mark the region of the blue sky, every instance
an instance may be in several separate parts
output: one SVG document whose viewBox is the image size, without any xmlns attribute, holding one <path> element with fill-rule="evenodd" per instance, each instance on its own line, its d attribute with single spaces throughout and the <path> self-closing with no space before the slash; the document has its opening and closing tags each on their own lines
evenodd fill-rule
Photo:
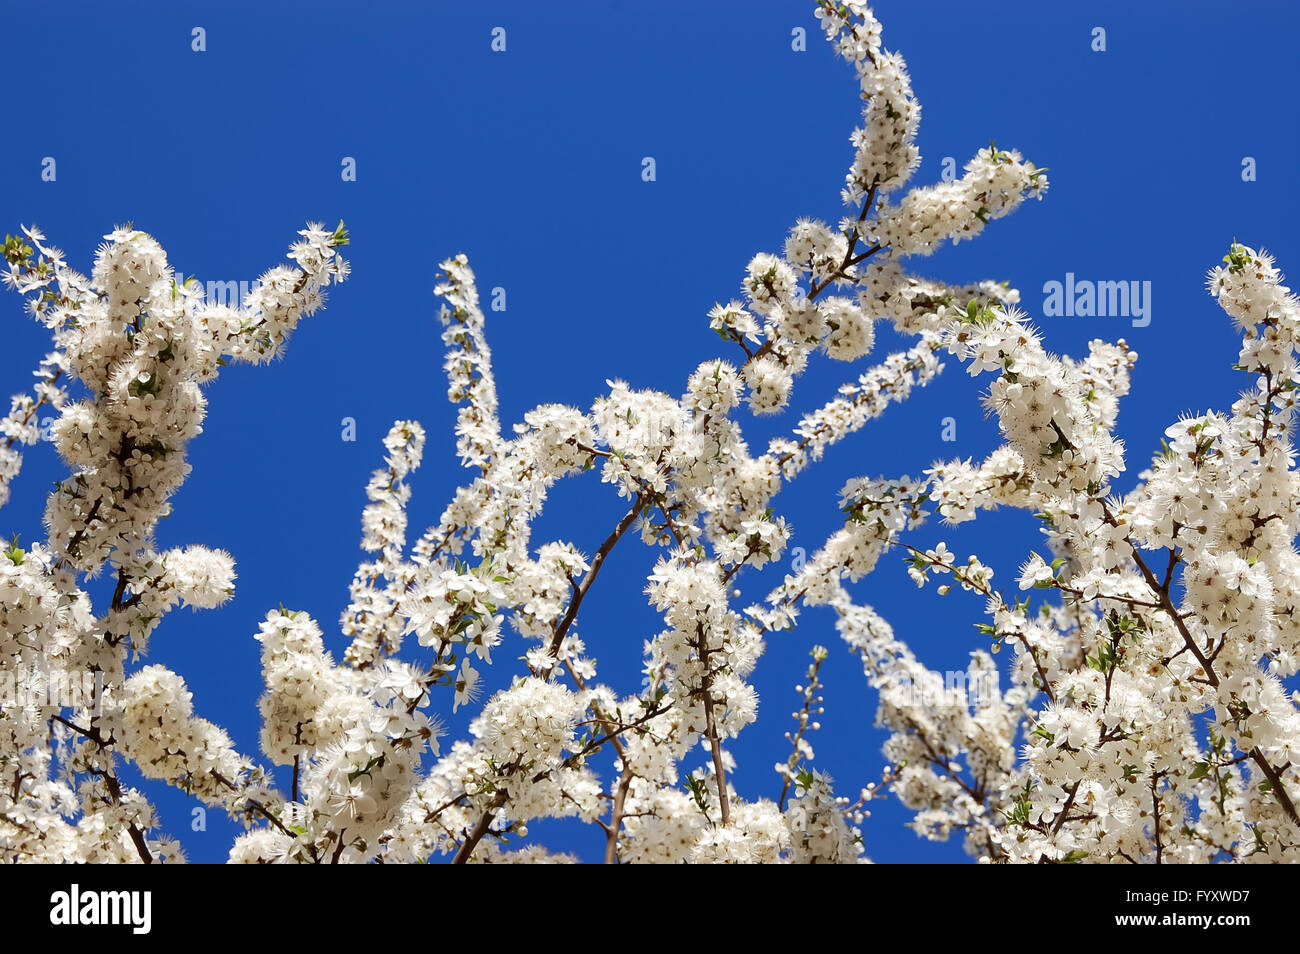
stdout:
<svg viewBox="0 0 1300 954">
<path fill-rule="evenodd" d="M 252 280 L 279 260 L 305 220 L 348 221 L 353 276 L 296 335 L 282 363 L 229 369 L 210 388 L 206 430 L 189 448 L 194 471 L 159 532 L 162 547 L 198 542 L 232 551 L 240 574 L 237 597 L 219 611 L 173 614 L 151 641 L 151 658 L 185 674 L 201 714 L 227 727 L 245 752 L 257 752 L 258 620 L 279 604 L 312 612 L 341 656 L 336 623 L 357 558 L 365 484 L 393 418 L 418 418 L 431 434 L 410 511 L 415 532 L 432 523 L 465 473 L 456 464 L 432 288 L 438 260 L 465 251 L 484 289 L 506 288 L 508 310 L 488 316 L 504 422 L 545 401 L 588 407 L 612 377 L 678 394 L 699 361 L 724 352 L 704 313 L 736 294 L 744 265 L 756 251 L 777 251 L 797 216 L 839 219 L 839 191 L 860 106 L 852 73 L 818 35 L 811 2 L 520 3 L 179 3 L 145 0 L 127 5 L 72 3 L 9 10 L 0 43 L 11 92 L 11 134 L 0 154 L 0 232 L 35 222 L 85 271 L 102 235 L 126 220 L 159 238 L 176 268 L 205 280 Z M 1050 169 L 1051 192 L 969 242 L 910 264 L 919 273 L 954 281 L 1008 279 L 1056 352 L 1082 354 L 1091 337 L 1126 338 L 1141 356 L 1119 426 L 1130 451 L 1126 490 L 1178 412 L 1228 406 L 1247 379 L 1231 370 L 1237 338 L 1202 283 L 1233 238 L 1274 251 L 1282 268 L 1300 269 L 1296 194 L 1289 182 L 1299 135 L 1281 110 L 1297 86 L 1296 10 L 1279 1 L 1212 4 L 884 2 L 877 4 L 887 47 L 905 53 L 922 108 L 920 184 L 938 180 L 944 156 L 961 165 L 992 138 Z M 825 612 L 809 612 L 796 632 L 774 635 L 756 676 L 761 718 L 733 744 L 742 794 L 773 796 L 809 647 L 831 646 L 817 761 L 848 795 L 880 775 L 882 733 L 872 727 L 876 701 Z M 938 381 L 841 446 L 776 500 L 810 553 L 839 522 L 834 496 L 849 476 L 917 473 L 936 459 L 984 455 L 997 442 L 975 399 L 982 385 L 951 365 Z M 640 592 L 653 555 L 631 539 L 611 559 L 578 620 L 608 682 L 630 692 L 638 683 L 642 643 L 658 627 Z M 962 669 L 983 602 L 957 593 L 937 605 L 908 582 L 900 561 L 887 560 L 856 592 L 885 615 L 931 667 Z M 1123 318 L 1042 317 L 1044 282 L 1079 279 L 1151 281 L 1152 322 L 1139 329 Z M 590 554 L 621 515 L 618 499 L 593 476 L 559 487 L 534 539 L 565 537 Z M 947 533 L 935 524 L 920 536 L 984 557 L 1005 587 L 1038 538 L 1032 518 L 1008 512 Z M 869 855 L 879 862 L 963 861 L 960 845 L 923 843 L 901 826 L 911 813 L 883 803 L 863 828 Z M 44 493 L 63 471 L 51 446 L 30 450 L 0 530 L 39 540 Z M 13 296 L 4 302 L 0 381 L 6 394 L 25 388 L 47 342 Z M 174 792 L 157 798 L 165 828 L 183 840 L 193 861 L 223 860 L 234 828 L 210 812 L 206 832 L 189 832 L 191 801 Z M 751 444 L 788 427 L 859 371 L 822 360 L 799 386 L 789 415 L 750 426 Z M 597 858 L 601 833 L 556 823 L 532 827 L 553 846 Z M 747 602 L 766 594 L 780 571 L 741 576 Z M 522 645 L 514 636 L 495 667 L 505 680 Z M 957 419 L 957 442 L 940 440 L 942 418 Z M 506 28 L 507 51 L 490 50 L 491 29 Z M 342 418 L 356 418 L 357 442 L 341 440 Z M 793 28 L 808 30 L 807 52 L 791 50 Z M 357 181 L 341 181 L 342 158 L 356 159 Z M 657 181 L 641 181 L 644 156 L 656 158 Z M 206 29 L 206 52 L 191 51 L 193 27 Z M 1090 49 L 1093 27 L 1106 29 L 1106 52 Z M 40 180 L 45 156 L 57 161 L 55 182 Z M 1255 159 L 1258 181 L 1242 181 L 1243 158 Z"/>
</svg>

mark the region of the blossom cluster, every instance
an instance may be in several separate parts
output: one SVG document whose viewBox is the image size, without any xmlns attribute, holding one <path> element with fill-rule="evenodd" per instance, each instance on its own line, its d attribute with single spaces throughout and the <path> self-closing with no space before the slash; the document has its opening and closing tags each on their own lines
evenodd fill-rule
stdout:
<svg viewBox="0 0 1300 954">
<path fill-rule="evenodd" d="M 504 429 L 475 275 L 464 255 L 446 259 L 437 288 L 458 457 L 470 473 L 432 526 L 413 538 L 406 516 L 427 436 L 418 421 L 395 421 L 366 492 L 359 565 L 335 637 L 305 611 L 271 610 L 257 626 L 263 673 L 261 765 L 201 716 L 180 674 L 136 661 L 172 608 L 220 606 L 236 586 L 233 557 L 196 544 L 159 550 L 154 533 L 189 470 L 185 449 L 202 429 L 205 385 L 230 361 L 267 362 L 349 269 L 338 253 L 347 232 L 310 226 L 240 308 L 213 305 L 171 269 L 156 240 L 127 226 L 108 235 L 89 278 L 73 272 L 34 229 L 6 242 L 7 279 L 51 331 L 56 347 L 0 426 L 0 503 L 46 407 L 55 446 L 71 472 L 49 497 L 46 541 L 0 554 L 0 673 L 50 665 L 104 674 L 111 691 L 97 709 L 0 704 L 0 840 L 7 860 L 182 861 L 145 794 L 120 778 L 123 763 L 229 813 L 247 826 L 228 856 L 242 863 L 418 862 L 571 863 L 529 834 L 536 819 L 575 818 L 590 826 L 607 862 L 858 863 L 871 801 L 897 797 L 922 838 L 957 838 L 981 862 L 1297 861 L 1300 821 L 1293 799 L 1300 756 L 1300 712 L 1284 681 L 1300 671 L 1300 477 L 1293 468 L 1300 306 L 1267 253 L 1233 243 L 1208 287 L 1243 335 L 1237 365 L 1253 382 L 1232 408 L 1179 419 L 1134 484 L 1115 424 L 1138 356 L 1123 342 L 1093 342 L 1082 359 L 1051 354 L 1010 288 L 992 281 L 956 285 L 910 273 L 906 260 L 967 239 L 1048 189 L 1047 175 L 1012 149 L 980 148 L 959 180 L 910 189 L 920 112 L 902 56 L 884 49 L 880 24 L 862 2 L 819 0 L 817 14 L 835 50 L 852 65 L 865 106 L 841 197 L 850 211 L 835 225 L 801 217 L 778 252 L 759 252 L 707 319 L 727 353 L 702 360 L 676 395 L 614 381 L 585 408 L 541 404 Z M 783 562 L 793 536 L 777 495 L 836 445 L 934 379 L 947 359 L 986 379 L 983 404 L 999 425 L 1000 445 L 983 459 L 939 461 L 919 475 L 854 476 L 835 504 L 843 522 L 761 601 L 739 604 L 744 575 Z M 877 702 L 886 762 L 855 799 L 837 793 L 810 742 L 824 712 L 819 671 L 832 654 L 816 646 L 775 799 L 737 790 L 733 740 L 756 721 L 760 700 L 751 680 L 769 640 L 825 606 Z M 962 686 L 933 671 L 851 585 L 871 573 L 899 572 L 898 556 L 913 583 L 984 608 Z M 614 635 L 579 627 L 583 604 L 613 549 L 636 537 L 651 555 L 643 594 L 662 621 L 642 636 L 641 680 L 629 689 L 604 683 L 595 655 Z M 1010 506 L 1039 516 L 1044 538 L 1015 574 L 917 535 L 934 518 L 951 527 Z M 624 513 L 602 539 L 544 539 L 539 519 L 553 487 L 565 478 L 608 485 Z M 750 449 L 743 418 L 786 410 L 799 376 L 826 360 L 864 364 L 833 398 L 762 449 Z M 474 705 L 468 736 L 444 744 L 441 714 Z M 110 604 L 97 612 L 83 582 L 106 569 L 116 585 Z M 885 328 L 910 346 L 867 363 Z M 515 667 L 482 702 L 487 666 Z"/>
</svg>

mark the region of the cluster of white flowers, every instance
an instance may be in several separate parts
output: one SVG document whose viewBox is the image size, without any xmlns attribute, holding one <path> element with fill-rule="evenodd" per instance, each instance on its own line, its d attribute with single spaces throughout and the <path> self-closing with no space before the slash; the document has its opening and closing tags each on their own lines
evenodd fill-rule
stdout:
<svg viewBox="0 0 1300 954">
<path fill-rule="evenodd" d="M 162 617 L 181 604 L 204 610 L 224 603 L 234 593 L 235 567 L 230 554 L 193 544 L 160 552 L 154 544 L 155 527 L 170 511 L 170 498 L 189 472 L 186 444 L 200 432 L 206 406 L 200 387 L 233 360 L 263 362 L 275 356 L 299 321 L 322 306 L 325 286 L 344 280 L 349 270 L 336 249 L 347 242 L 346 231 L 310 225 L 289 250 L 298 267 L 275 267 L 239 310 L 206 303 L 196 282 L 174 274 L 160 245 L 145 233 L 124 226 L 105 237 L 89 277 L 74 272 L 35 228 L 5 242 L 6 285 L 29 297 L 29 311 L 52 331 L 56 351 L 42 362 L 35 400 L 19 397 L 4 425 L 1 495 L 18 468 L 14 444 L 33 443 L 35 418 L 43 407 L 58 413 L 49 434 L 72 473 L 50 495 L 46 513 L 48 541 L 23 549 L 15 540 L 0 558 L 0 669 L 5 675 L 47 670 L 92 674 L 105 688 L 98 698 L 79 707 L 4 704 L 0 721 L 0 767 L 6 794 L 0 798 L 0 837 L 11 860 L 177 860 L 184 857 L 173 840 L 156 832 L 158 821 L 145 795 L 118 778 L 123 759 L 133 763 L 143 778 L 164 780 L 243 820 L 269 819 L 282 803 L 265 772 L 236 751 L 224 730 L 192 714 L 192 699 L 180 676 L 157 664 L 128 673 L 133 657 L 144 652 Z M 115 581 L 109 605 L 97 615 L 78 577 L 93 577 L 107 565 Z M 78 387 L 83 395 L 75 401 L 65 388 Z"/>
<path fill-rule="evenodd" d="M 397 611 L 398 604 L 410 580 L 403 572 L 402 556 L 406 541 L 407 518 L 405 508 L 411 492 L 404 480 L 421 462 L 425 434 L 422 427 L 414 421 L 397 421 L 385 439 L 385 447 L 389 450 L 388 467 L 374 472 L 367 488 L 369 503 L 363 512 L 363 550 L 380 554 L 376 561 L 360 563 L 351 588 L 351 600 L 340 621 L 342 632 L 352 638 L 347 657 L 349 662 L 361 668 L 372 666 L 382 653 L 397 653 L 406 630 L 404 620 Z M 386 585 L 377 586 L 382 578 Z"/>
<path fill-rule="evenodd" d="M 250 798 L 263 791 L 254 787 L 264 777 L 262 770 L 236 752 L 227 733 L 212 722 L 193 716 L 192 697 L 181 677 L 162 665 L 146 666 L 127 679 L 117 695 L 116 703 L 108 717 L 100 720 L 101 727 L 120 740 L 121 754 L 133 762 L 145 778 L 162 779 L 205 801 L 226 806 L 234 816 L 243 813 Z M 95 745 L 94 739 L 79 738 L 79 745 Z"/>
<path fill-rule="evenodd" d="M 33 296 L 32 313 L 53 331 L 56 350 L 0 427 L 0 495 L 17 472 L 16 446 L 34 442 L 38 410 L 57 412 L 53 441 L 73 472 L 49 498 L 47 542 L 0 553 L 0 675 L 60 668 L 102 674 L 111 690 L 92 708 L 0 701 L 0 840 L 7 860 L 181 860 L 144 795 L 118 777 L 123 760 L 240 818 L 248 827 L 229 854 L 237 862 L 570 862 L 529 839 L 533 819 L 571 817 L 592 825 L 608 862 L 849 863 L 865 861 L 862 830 L 871 800 L 898 797 L 923 838 L 958 836 L 984 862 L 1300 861 L 1298 701 L 1282 681 L 1300 672 L 1300 476 L 1292 469 L 1300 305 L 1267 255 L 1234 243 L 1209 288 L 1244 334 L 1238 363 L 1256 382 L 1230 409 L 1181 419 L 1127 494 L 1112 485 L 1127 469 L 1114 424 L 1137 356 L 1123 343 L 1094 342 L 1082 360 L 1053 356 L 1019 310 L 1016 290 L 989 281 L 955 286 L 905 272 L 903 260 L 970 237 L 1048 187 L 1044 173 L 1012 150 L 981 149 L 959 180 L 898 194 L 918 165 L 918 109 L 901 56 L 884 50 L 879 23 L 861 2 L 819 0 L 818 15 L 837 51 L 853 64 L 866 106 L 842 197 L 853 211 L 836 227 L 800 218 L 779 254 L 756 254 L 741 277 L 740 296 L 707 315 L 731 355 L 700 362 L 678 397 L 613 381 L 588 409 L 542 404 L 504 432 L 475 276 L 463 255 L 446 261 L 438 288 L 459 458 L 472 473 L 431 528 L 408 544 L 407 509 L 426 434 L 416 421 L 396 421 L 366 493 L 360 563 L 339 626 L 349 642 L 337 662 L 319 625 L 304 612 L 271 611 L 262 623 L 262 752 L 284 777 L 280 788 L 216 726 L 196 716 L 182 677 L 159 665 L 129 668 L 171 608 L 219 606 L 234 590 L 234 560 L 198 545 L 158 551 L 153 532 L 188 470 L 184 451 L 204 419 L 202 385 L 229 360 L 266 361 L 348 267 L 336 254 L 347 233 L 311 226 L 241 309 L 206 305 L 149 236 L 125 227 L 108 236 L 89 279 L 73 273 L 33 229 L 6 242 L 7 284 Z M 793 530 L 772 503 L 788 482 L 940 371 L 944 354 L 991 378 L 985 400 L 1004 442 L 984 460 L 939 461 L 918 477 L 854 477 L 837 502 L 844 522 L 762 601 L 736 609 L 743 573 L 783 559 Z M 852 803 L 818 767 L 808 733 L 820 728 L 822 647 L 815 648 L 775 800 L 737 792 L 730 740 L 756 720 L 759 698 L 749 681 L 772 631 L 794 629 L 806 607 L 828 606 L 878 700 L 887 764 Z M 982 604 L 987 618 L 960 685 L 923 664 L 889 624 L 845 587 L 881 567 L 890 551 L 903 556 L 912 582 Z M 637 535 L 653 556 L 645 592 L 664 624 L 644 638 L 643 679 L 632 693 L 601 683 L 592 649 L 627 644 L 626 633 L 577 631 L 582 606 L 612 550 Z M 912 538 L 932 514 L 955 525 L 1004 506 L 1039 515 L 1049 556 L 1032 553 L 1014 577 L 1023 597 L 1002 595 L 994 566 Z M 883 319 L 912 345 L 868 367 L 759 455 L 750 452 L 738 414 L 780 412 L 799 376 L 819 360 L 862 361 Z M 589 471 L 611 486 L 626 512 L 602 539 L 532 539 L 553 485 Z M 436 712 L 474 703 L 495 649 L 521 669 L 482 705 L 466 737 L 443 747 Z M 101 615 L 78 581 L 109 567 L 117 585 Z M 73 402 L 63 382 L 82 384 L 88 395 Z"/>
<path fill-rule="evenodd" d="M 49 353 L 35 373 L 37 380 L 33 394 L 17 394 L 12 397 L 10 413 L 0 420 L 0 437 L 4 438 L 0 446 L 0 506 L 7 502 L 11 484 L 21 469 L 22 455 L 14 446 L 32 446 L 41 438 L 40 415 L 42 408 L 47 407 L 52 411 L 61 411 L 67 389 L 58 383 L 65 371 L 63 351 Z"/>
</svg>

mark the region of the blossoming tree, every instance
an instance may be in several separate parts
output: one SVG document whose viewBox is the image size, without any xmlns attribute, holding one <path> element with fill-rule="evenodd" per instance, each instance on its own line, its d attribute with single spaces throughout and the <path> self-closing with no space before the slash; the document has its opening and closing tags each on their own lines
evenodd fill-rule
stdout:
<svg viewBox="0 0 1300 954">
<path fill-rule="evenodd" d="M 204 420 L 203 386 L 232 361 L 267 362 L 346 274 L 346 230 L 310 226 L 239 308 L 213 304 L 173 272 L 157 242 L 128 226 L 108 235 L 88 278 L 73 271 L 35 228 L 5 242 L 6 279 L 53 334 L 54 348 L 0 427 L 0 504 L 46 409 L 58 415 L 51 436 L 70 472 L 47 499 L 47 541 L 0 554 L 0 674 L 30 686 L 91 672 L 106 689 L 76 706 L 32 694 L 0 701 L 0 848 L 6 861 L 159 861 L 182 860 L 183 847 L 163 833 L 147 795 L 121 778 L 123 763 L 243 822 L 229 859 L 241 862 L 569 861 L 528 838 L 531 820 L 572 816 L 593 826 L 608 862 L 853 862 L 865 858 L 859 828 L 872 800 L 890 794 L 914 811 L 916 832 L 938 840 L 960 834 L 969 853 L 985 862 L 1297 860 L 1300 716 L 1282 681 L 1300 669 L 1300 514 L 1291 447 L 1300 307 L 1267 255 L 1234 243 L 1208 286 L 1244 334 L 1238 366 L 1254 383 L 1229 410 L 1177 421 L 1129 494 L 1111 488 L 1127 464 L 1113 427 L 1137 356 L 1123 343 L 1094 342 L 1083 359 L 1050 355 L 1003 284 L 952 285 L 908 272 L 905 260 L 968 238 L 1048 188 L 1046 174 L 1012 150 L 981 148 L 956 181 L 910 188 L 919 113 L 901 56 L 883 49 L 879 24 L 862 3 L 821 1 L 817 14 L 837 52 L 854 67 L 866 107 L 842 195 L 849 212 L 836 226 L 798 220 L 780 253 L 754 256 L 736 298 L 708 314 L 727 354 L 702 361 L 679 397 L 615 383 L 587 409 L 542 405 L 504 432 L 474 275 L 463 255 L 444 262 L 439 291 L 459 457 L 470 473 L 435 525 L 410 542 L 405 511 L 426 435 L 414 420 L 394 423 L 362 517 L 364 552 L 340 626 L 348 648 L 337 660 L 308 612 L 270 611 L 258 627 L 263 669 L 261 752 L 280 778 L 195 711 L 181 674 L 139 660 L 171 609 L 217 607 L 234 592 L 234 559 L 202 545 L 159 551 L 154 531 L 189 470 L 185 450 Z M 843 526 L 758 606 L 732 606 L 737 575 L 781 560 L 790 532 L 773 499 L 833 445 L 933 378 L 947 354 L 982 376 L 1004 443 L 986 459 L 940 462 L 921 476 L 861 476 L 842 489 Z M 748 681 L 770 631 L 790 629 L 811 608 L 827 606 L 879 697 L 886 758 L 854 799 L 836 794 L 810 748 L 825 649 L 814 648 L 778 802 L 736 791 L 727 743 L 755 719 L 758 698 Z M 925 667 L 872 608 L 855 603 L 847 588 L 892 552 L 905 556 L 918 586 L 959 587 L 988 599 L 972 673 L 997 673 L 994 654 L 1009 647 L 1009 686 L 969 694 Z M 574 625 L 609 553 L 632 535 L 657 555 L 645 592 L 664 624 L 646 643 L 641 685 L 608 687 Z M 912 531 L 931 517 L 956 525 L 997 507 L 1023 508 L 1041 518 L 1051 558 L 1031 554 L 1009 592 L 979 558 L 914 545 Z M 780 413 L 810 362 L 865 360 L 881 320 L 916 342 L 855 375 L 829 402 L 757 453 L 745 442 L 740 417 Z M 569 540 L 533 540 L 532 527 L 555 483 L 590 472 L 626 503 L 624 515 L 591 553 Z M 465 740 L 443 740 L 437 711 L 473 703 L 480 674 L 506 637 L 530 646 L 510 686 L 486 699 Z M 110 603 L 96 608 L 83 585 L 101 572 L 114 584 Z M 1018 592 L 1049 591 L 1035 608 Z"/>
</svg>

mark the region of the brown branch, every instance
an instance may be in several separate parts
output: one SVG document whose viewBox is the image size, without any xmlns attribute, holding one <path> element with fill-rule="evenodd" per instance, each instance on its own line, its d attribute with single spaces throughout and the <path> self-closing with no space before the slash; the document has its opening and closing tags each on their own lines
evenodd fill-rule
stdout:
<svg viewBox="0 0 1300 954">
<path fill-rule="evenodd" d="M 1155 863 L 1158 865 L 1162 864 L 1163 848 L 1160 828 L 1161 824 L 1161 818 L 1159 808 L 1159 800 L 1157 787 L 1159 775 L 1153 771 L 1151 779 L 1151 790 L 1153 802 L 1153 810 L 1154 816 L 1153 821 L 1156 856 Z"/>
<path fill-rule="evenodd" d="M 598 720 L 606 730 L 606 734 L 590 741 L 582 749 L 566 758 L 561 764 L 562 768 L 571 767 L 588 754 L 602 747 L 607 743 L 613 742 L 621 757 L 624 751 L 619 746 L 617 737 L 627 731 L 637 728 L 671 708 L 671 705 L 654 707 L 631 723 L 616 723 L 598 713 Z M 551 770 L 546 770 L 535 776 L 534 782 L 539 781 L 547 776 Z"/>
<path fill-rule="evenodd" d="M 143 834 L 134 822 L 129 822 L 127 827 L 129 835 L 137 852 L 144 864 L 153 864 L 154 860 L 148 848 L 146 840 Z M 116 804 L 121 805 L 122 801 L 122 793 L 120 785 L 115 777 L 111 772 L 106 771 L 101 773 L 112 799 Z"/>
<path fill-rule="evenodd" d="M 575 619 L 583 600 L 593 584 L 608 555 L 635 521 L 642 509 L 644 502 L 644 494 L 637 494 L 630 509 L 602 544 L 593 558 L 588 570 L 583 579 L 575 588 L 574 594 L 563 616 L 555 625 L 549 649 L 549 653 L 553 660 L 558 659 L 564 638 Z M 551 668 L 545 671 L 548 675 L 553 668 L 553 663 Z"/>
<path fill-rule="evenodd" d="M 783 775 L 783 783 L 778 802 L 779 810 L 784 814 L 791 781 L 791 776 L 798 763 L 799 753 L 799 743 L 811 724 L 812 707 L 817 693 L 821 687 L 819 676 L 820 668 L 828 656 L 815 648 L 813 652 L 814 661 L 808 672 L 808 685 L 805 691 L 803 704 L 797 718 L 798 726 L 793 736 L 787 733 L 787 737 L 791 740 L 793 751 L 787 763 L 787 770 Z"/>
<path fill-rule="evenodd" d="M 1081 784 L 1081 780 L 1075 782 L 1069 792 L 1061 813 L 1052 830 L 1053 834 L 1058 833 L 1065 823 L 1070 810 L 1073 805 L 1077 792 Z"/>
<path fill-rule="evenodd" d="M 453 858 L 452 865 L 466 864 L 477 845 L 487 833 L 496 813 L 505 802 L 507 797 L 506 793 L 503 789 L 495 797 L 468 834 Z"/>
<path fill-rule="evenodd" d="M 618 838 L 628 792 L 634 776 L 625 763 L 615 794 L 610 821 L 606 827 L 606 841 L 605 864 L 618 864 Z"/>
<path fill-rule="evenodd" d="M 721 820 L 724 827 L 730 824 L 730 806 L 726 775 L 720 741 L 717 731 L 711 691 L 712 674 L 709 668 L 708 661 L 710 655 L 702 623 L 697 623 L 697 652 L 702 670 L 700 693 L 705 710 L 706 736 L 709 742 L 715 774 L 715 780 L 718 792 Z"/>
<path fill-rule="evenodd" d="M 1142 556 L 1140 550 L 1133 543 L 1126 533 L 1125 540 L 1131 547 L 1134 560 L 1149 588 L 1156 596 L 1160 603 L 1160 608 L 1164 609 L 1178 630 L 1187 648 L 1195 657 L 1201 665 L 1211 686 L 1218 687 L 1219 680 L 1211 664 L 1195 641 L 1171 599 L 1167 587 L 1162 587 Z M 1103 502 L 1103 512 L 1106 522 L 1114 527 L 1119 527 L 1118 523 L 1107 505 Z"/>
<path fill-rule="evenodd" d="M 1260 767 L 1270 782 L 1271 790 L 1294 825 L 1300 828 L 1300 818 L 1294 805 L 1284 787 L 1280 774 L 1271 764 L 1258 747 L 1254 747 L 1249 754 L 1250 758 Z"/>
<path fill-rule="evenodd" d="M 248 805 L 274 825 L 282 833 L 291 838 L 295 837 L 269 809 L 257 799 L 249 797 L 247 801 Z M 233 792 L 240 793 L 245 789 L 239 786 L 214 769 L 208 772 L 215 780 Z"/>
</svg>

